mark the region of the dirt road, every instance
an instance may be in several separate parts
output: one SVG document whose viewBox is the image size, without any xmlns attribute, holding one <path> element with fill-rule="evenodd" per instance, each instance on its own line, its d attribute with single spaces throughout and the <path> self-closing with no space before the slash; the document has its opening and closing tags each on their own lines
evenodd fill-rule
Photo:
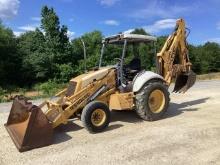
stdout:
<svg viewBox="0 0 220 165">
<path fill-rule="evenodd" d="M 7 121 L 8 109 L 12 105 L 8 103 L 0 104 L 0 165 L 17 164 L 51 164 L 55 165 L 84 164 L 148 164 L 172 164 L 176 165 L 181 164 L 220 164 L 220 81 L 203 81 L 195 83 L 197 84 L 185 94 L 171 94 L 171 103 L 168 111 L 164 118 L 158 121 L 150 122 L 143 121 L 138 118 L 134 112 L 112 112 L 112 121 L 109 127 L 105 132 L 97 134 L 89 134 L 82 126 L 80 121 L 76 121 L 60 128 L 55 131 L 54 140 L 54 144 L 50 146 L 37 149 L 22 153 L 18 152 L 3 125 Z"/>
</svg>

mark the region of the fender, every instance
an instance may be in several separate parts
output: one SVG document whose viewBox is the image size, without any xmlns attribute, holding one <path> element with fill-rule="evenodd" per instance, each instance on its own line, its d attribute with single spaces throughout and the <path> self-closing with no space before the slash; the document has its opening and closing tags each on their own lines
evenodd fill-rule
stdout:
<svg viewBox="0 0 220 165">
<path fill-rule="evenodd" d="M 160 75 L 150 71 L 145 71 L 143 72 L 142 72 L 135 77 L 133 81 L 133 92 L 137 92 L 142 88 L 144 84 L 153 79 L 159 79 L 163 81 L 165 81 L 163 77 Z"/>
</svg>

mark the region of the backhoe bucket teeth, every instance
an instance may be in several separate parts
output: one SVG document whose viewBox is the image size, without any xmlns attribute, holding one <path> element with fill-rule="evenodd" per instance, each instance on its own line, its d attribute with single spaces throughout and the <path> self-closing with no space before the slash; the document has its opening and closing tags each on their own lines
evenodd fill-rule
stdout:
<svg viewBox="0 0 220 165">
<path fill-rule="evenodd" d="M 13 102 L 11 110 L 9 115 L 8 120 L 5 126 L 8 132 L 14 143 L 20 152 L 29 150 L 34 148 L 46 146 L 51 144 L 52 143 L 52 139 L 53 133 L 52 125 L 48 120 L 42 111 L 38 106 L 34 105 L 26 100 L 25 98 L 20 96 L 16 96 Z"/>
<path fill-rule="evenodd" d="M 177 92 L 181 93 L 181 92 L 185 93 L 187 90 L 193 86 L 196 80 L 196 74 L 192 71 L 188 72 L 190 73 L 178 75 L 176 79 L 175 86 L 173 92 Z"/>
</svg>

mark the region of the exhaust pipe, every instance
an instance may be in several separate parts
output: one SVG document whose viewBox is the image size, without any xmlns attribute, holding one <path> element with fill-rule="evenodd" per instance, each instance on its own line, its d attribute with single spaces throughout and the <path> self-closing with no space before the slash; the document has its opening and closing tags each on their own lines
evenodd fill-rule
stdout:
<svg viewBox="0 0 220 165">
<path fill-rule="evenodd" d="M 39 107 L 29 102 L 28 102 L 26 98 L 22 96 L 16 96 L 14 99 L 10 113 L 6 124 L 5 125 L 6 129 L 17 148 L 20 152 L 26 151 L 35 148 L 46 146 L 52 144 L 53 140 L 53 130 L 52 125 Z"/>
</svg>

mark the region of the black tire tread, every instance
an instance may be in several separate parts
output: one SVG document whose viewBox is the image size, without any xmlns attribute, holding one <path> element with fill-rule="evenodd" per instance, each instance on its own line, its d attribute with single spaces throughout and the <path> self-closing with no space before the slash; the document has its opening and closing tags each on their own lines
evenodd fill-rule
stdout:
<svg viewBox="0 0 220 165">
<path fill-rule="evenodd" d="M 151 81 L 145 84 L 135 96 L 136 110 L 137 115 L 144 120 L 148 121 L 152 121 L 160 119 L 164 114 L 167 110 L 169 105 L 170 99 L 168 90 L 165 84 L 161 81 L 157 81 L 159 80 L 155 81 Z M 158 114 L 153 114 L 150 110 L 147 103 L 146 103 L 148 95 L 153 91 L 151 90 L 156 88 L 158 88 L 162 89 L 165 95 L 165 99 L 166 99 L 164 110 L 163 110 Z"/>
<path fill-rule="evenodd" d="M 91 133 L 95 133 L 103 131 L 107 126 L 108 128 L 108 126 L 110 122 L 110 111 L 107 105 L 99 101 L 93 101 L 89 103 L 83 108 L 83 110 L 81 116 L 81 120 L 83 124 L 84 127 Z M 93 110 L 99 108 L 103 109 L 106 114 L 106 120 L 104 124 L 102 126 L 98 127 L 94 126 L 91 121 L 91 115 Z"/>
</svg>

